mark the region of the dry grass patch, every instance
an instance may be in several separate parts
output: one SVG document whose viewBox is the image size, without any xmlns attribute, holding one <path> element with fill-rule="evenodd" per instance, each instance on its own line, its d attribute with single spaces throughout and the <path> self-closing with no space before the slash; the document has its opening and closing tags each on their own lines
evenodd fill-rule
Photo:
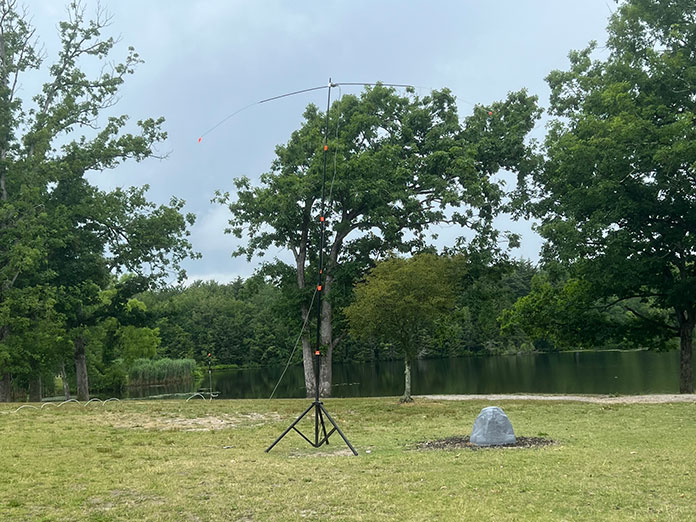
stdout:
<svg viewBox="0 0 696 522">
<path fill-rule="evenodd" d="M 140 429 L 162 431 L 206 431 L 230 429 L 263 425 L 267 422 L 278 422 L 281 418 L 278 413 L 250 413 L 242 414 L 236 413 L 232 414 L 222 413 L 215 415 L 206 415 L 195 417 L 186 417 L 174 415 L 163 414 L 155 416 L 141 413 L 105 412 L 93 421 L 105 423 L 114 428 L 121 429 Z"/>
</svg>

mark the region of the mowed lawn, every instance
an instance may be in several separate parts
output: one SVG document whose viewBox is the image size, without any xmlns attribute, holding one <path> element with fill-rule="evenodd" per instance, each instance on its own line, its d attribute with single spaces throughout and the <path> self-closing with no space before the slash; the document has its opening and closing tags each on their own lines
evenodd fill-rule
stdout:
<svg viewBox="0 0 696 522">
<path fill-rule="evenodd" d="M 395 398 L 326 400 L 325 405 L 360 454 L 354 458 L 338 435 L 331 436 L 331 446 L 314 449 L 292 431 L 268 455 L 264 450 L 311 402 L 304 400 L 243 400 L 122 402 L 53 405 L 40 409 L 24 408 L 15 412 L 18 404 L 0 404 L 0 520 L 418 520 L 622 520 L 696 520 L 696 403 L 609 405 L 567 402 L 511 401 L 433 401 L 419 398 L 414 404 L 400 405 Z M 551 438 L 557 444 L 536 448 L 418 450 L 417 443 L 468 434 L 482 406 L 500 405 L 510 417 L 517 436 Z M 309 421 L 303 428 L 313 434 Z"/>
</svg>

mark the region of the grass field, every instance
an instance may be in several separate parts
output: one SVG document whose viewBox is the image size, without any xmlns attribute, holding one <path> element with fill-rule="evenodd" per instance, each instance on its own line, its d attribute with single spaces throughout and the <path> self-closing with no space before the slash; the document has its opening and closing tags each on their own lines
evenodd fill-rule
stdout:
<svg viewBox="0 0 696 522">
<path fill-rule="evenodd" d="M 416 450 L 418 442 L 469 434 L 476 415 L 489 401 L 419 401 L 405 406 L 388 399 L 330 399 L 324 404 L 361 455 L 353 457 L 336 433 L 328 447 L 316 450 L 291 432 L 267 455 L 264 450 L 310 402 L 301 400 L 243 400 L 127 402 L 52 405 L 39 410 L 27 408 L 14 412 L 19 404 L 0 404 L 0 520 L 408 520 L 594 520 L 696 520 L 696 403 L 609 405 L 563 402 L 499 401 L 519 436 L 552 438 L 557 444 L 533 449 Z"/>
</svg>

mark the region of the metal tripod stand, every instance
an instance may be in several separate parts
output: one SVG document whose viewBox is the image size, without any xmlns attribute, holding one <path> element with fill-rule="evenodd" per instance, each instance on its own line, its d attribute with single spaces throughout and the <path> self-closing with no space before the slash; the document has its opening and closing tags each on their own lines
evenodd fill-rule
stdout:
<svg viewBox="0 0 696 522">
<path fill-rule="evenodd" d="M 324 444 L 329 444 L 329 437 L 335 432 L 337 432 L 355 456 L 359 455 L 324 406 L 319 395 L 319 363 L 320 353 L 317 349 L 314 358 L 315 384 L 315 398 L 311 405 L 264 451 L 269 452 L 284 436 L 292 430 L 296 432 L 313 447 L 318 448 Z M 297 424 L 312 411 L 314 411 L 314 438 L 311 440 L 297 428 Z M 332 426 L 331 430 L 327 432 L 324 416 Z"/>
</svg>

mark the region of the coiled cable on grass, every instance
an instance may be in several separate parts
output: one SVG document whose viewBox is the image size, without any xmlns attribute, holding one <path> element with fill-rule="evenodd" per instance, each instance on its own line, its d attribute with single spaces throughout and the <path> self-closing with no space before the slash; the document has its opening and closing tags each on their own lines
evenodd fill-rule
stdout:
<svg viewBox="0 0 696 522">
<path fill-rule="evenodd" d="M 72 402 L 79 404 L 79 401 L 75 399 L 69 399 L 60 403 L 57 407 L 60 407 L 64 405 L 65 404 L 70 403 L 74 403 Z"/>
<path fill-rule="evenodd" d="M 13 413 L 17 413 L 19 411 L 24 408 L 29 408 L 39 410 L 39 408 L 35 406 L 26 404 L 19 407 L 15 410 L 14 409 Z"/>
<path fill-rule="evenodd" d="M 205 396 L 202 393 L 198 392 L 194 394 L 187 398 L 185 402 L 187 402 L 196 397 L 196 396 L 200 396 L 203 400 L 206 400 Z M 211 394 L 211 399 L 209 400 L 212 400 L 212 391 Z"/>
<path fill-rule="evenodd" d="M 45 407 L 50 405 L 59 408 L 65 404 L 72 403 L 81 404 L 79 400 L 73 399 L 68 399 L 57 404 L 50 402 L 45 402 L 40 408 L 36 406 L 29 404 L 25 404 L 20 406 L 16 409 L 6 413 L 16 413 L 25 408 L 39 410 L 43 410 Z M 103 407 L 106 403 L 116 401 L 120 402 L 121 399 L 113 397 L 106 400 L 102 400 L 98 398 L 93 398 L 88 401 L 81 406 L 85 407 L 92 402 L 99 402 Z"/>
</svg>

